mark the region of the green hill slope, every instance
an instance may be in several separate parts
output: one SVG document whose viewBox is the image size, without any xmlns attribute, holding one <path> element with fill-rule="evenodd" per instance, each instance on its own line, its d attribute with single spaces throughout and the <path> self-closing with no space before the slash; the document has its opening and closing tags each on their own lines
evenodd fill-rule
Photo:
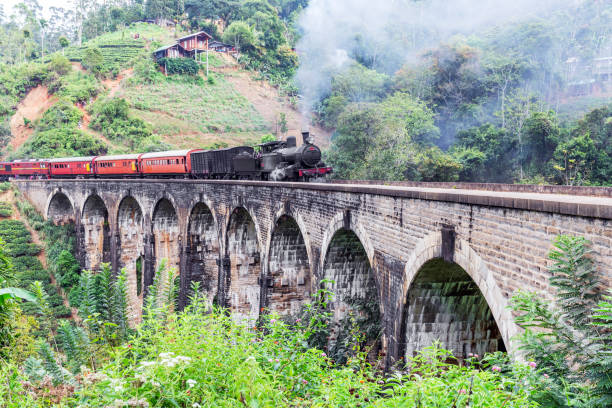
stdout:
<svg viewBox="0 0 612 408">
<path fill-rule="evenodd" d="M 62 52 L 47 56 L 44 61 L 9 67 L 0 67 L 0 78 L 12 78 L 0 92 L 0 139 L 5 157 L 12 158 L 114 153 L 194 147 L 220 147 L 257 143 L 264 135 L 273 134 L 278 137 L 300 131 L 302 119 L 287 97 L 281 96 L 277 89 L 263 81 L 254 79 L 252 74 L 242 69 L 230 56 L 209 53 L 209 77 L 203 64 L 199 76 L 165 76 L 159 72 L 151 57 L 151 51 L 164 44 L 168 44 L 186 33 L 179 30 L 162 28 L 153 24 L 137 23 L 122 31 L 106 34 L 77 47 L 68 47 Z M 323 145 L 329 136 L 323 129 L 316 130 Z M 44 103 L 45 109 L 32 109 Z M 37 99 L 39 94 L 45 96 L 45 101 Z"/>
</svg>

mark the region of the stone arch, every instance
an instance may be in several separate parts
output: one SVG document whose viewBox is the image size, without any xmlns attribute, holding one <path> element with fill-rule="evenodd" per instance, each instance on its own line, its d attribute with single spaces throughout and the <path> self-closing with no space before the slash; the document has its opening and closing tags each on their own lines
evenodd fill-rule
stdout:
<svg viewBox="0 0 612 408">
<path fill-rule="evenodd" d="M 318 269 L 320 273 L 323 269 L 325 258 L 324 254 L 326 254 L 331 241 L 338 230 L 343 229 L 351 230 L 358 238 L 362 245 L 370 265 L 374 265 L 374 248 L 362 224 L 352 216 L 350 211 L 344 211 L 336 214 L 332 219 L 328 227 L 324 233 L 321 245 L 321 256 L 319 260 Z"/>
<path fill-rule="evenodd" d="M 382 334 L 380 296 L 377 282 L 371 261 L 359 236 L 351 229 L 342 227 L 336 230 L 329 240 L 322 262 L 320 278 L 331 281 L 321 285 L 326 289 L 332 291 L 334 295 L 329 306 L 333 316 L 333 324 L 331 325 L 328 348 L 331 354 L 341 359 L 345 357 L 346 351 L 342 352 L 342 340 L 349 334 L 345 331 L 349 329 L 348 320 L 349 316 L 353 315 L 361 329 L 365 332 L 364 340 L 368 345 L 373 345 L 372 352 L 376 353 L 380 346 L 379 338 Z"/>
<path fill-rule="evenodd" d="M 57 189 L 53 194 L 50 195 L 46 208 L 47 219 L 52 221 L 55 225 L 61 225 L 75 222 L 75 207 L 72 200 L 64 193 Z"/>
<path fill-rule="evenodd" d="M 296 315 L 305 301 L 309 300 L 311 292 L 311 273 L 308 249 L 300 226 L 295 218 L 284 213 L 275 222 L 271 233 L 268 254 L 268 263 L 266 285 L 266 305 L 269 310 L 281 314 L 287 314 Z"/>
<path fill-rule="evenodd" d="M 165 260 L 167 268 L 173 268 L 178 270 L 180 259 L 180 250 L 181 246 L 180 239 L 180 229 L 177 211 L 175 207 L 168 197 L 162 197 L 156 204 L 153 211 L 151 221 L 151 229 L 153 240 L 154 265 L 155 271 L 162 265 L 163 260 Z"/>
<path fill-rule="evenodd" d="M 227 262 L 229 262 L 229 270 L 226 274 L 226 303 L 236 320 L 257 319 L 259 315 L 261 288 L 259 282 L 261 271 L 261 263 L 260 244 L 256 222 L 247 209 L 243 207 L 237 207 L 232 212 L 229 218 L 227 229 L 225 250 Z"/>
<path fill-rule="evenodd" d="M 118 260 L 118 264 L 119 268 L 125 268 L 127 272 L 128 305 L 131 321 L 138 322 L 141 316 L 142 312 L 144 285 L 143 261 L 145 252 L 145 246 L 144 239 L 145 235 L 144 220 L 142 208 L 136 199 L 131 196 L 126 196 L 121 201 L 118 207 L 117 216 L 117 249 L 119 253 Z"/>
<path fill-rule="evenodd" d="M 466 241 L 456 237 L 452 263 L 442 260 L 442 243 L 440 231 L 431 234 L 420 241 L 412 252 L 405 268 L 402 303 L 399 357 L 411 356 L 416 350 L 428 346 L 432 340 L 438 339 L 450 344 L 444 344 L 460 359 L 465 358 L 470 353 L 482 355 L 486 352 L 508 349 L 512 349 L 511 339 L 519 331 L 508 308 L 508 301 L 503 295 L 492 274 L 484 262 Z"/>
<path fill-rule="evenodd" d="M 83 206 L 81 221 L 81 228 L 83 229 L 84 247 L 84 267 L 89 270 L 96 271 L 102 262 L 111 262 L 109 213 L 107 207 L 98 194 L 92 194 L 86 200 Z"/>
<path fill-rule="evenodd" d="M 217 225 L 215 218 L 210 206 L 203 202 L 198 202 L 193 206 L 188 220 L 187 233 L 187 257 L 186 284 L 189 285 L 193 282 L 199 282 L 202 292 L 209 300 L 213 301 L 218 294 L 218 282 L 219 270 L 218 266 L 220 259 L 220 243 Z"/>
</svg>

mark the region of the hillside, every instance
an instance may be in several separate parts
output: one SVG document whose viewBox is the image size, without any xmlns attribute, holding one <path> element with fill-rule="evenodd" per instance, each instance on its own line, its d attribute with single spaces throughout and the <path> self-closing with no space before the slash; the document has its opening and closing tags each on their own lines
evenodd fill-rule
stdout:
<svg viewBox="0 0 612 408">
<path fill-rule="evenodd" d="M 6 119 L 10 124 L 10 136 L 5 139 L 3 157 L 30 157 L 69 154 L 71 149 L 53 148 L 74 133 L 81 144 L 98 143 L 97 148 L 73 149 L 75 154 L 117 153 L 136 150 L 156 150 L 195 147 L 220 147 L 258 143 L 265 134 L 280 138 L 300 133 L 304 120 L 293 106 L 289 97 L 281 96 L 277 88 L 263 80 L 255 79 L 254 73 L 244 69 L 228 54 L 209 53 L 209 78 L 205 77 L 203 65 L 198 79 L 174 75 L 166 77 L 156 71 L 150 56 L 152 50 L 185 34 L 181 29 L 163 28 L 153 24 L 137 23 L 120 32 L 109 33 L 91 40 L 80 47 L 68 47 L 62 52 L 47 56 L 43 63 L 31 63 L 20 66 L 20 73 L 30 75 L 32 69 L 46 70 L 46 77 L 28 91 L 14 97 L 14 109 L 7 109 Z M 121 124 L 109 117 L 114 126 L 100 119 L 100 111 L 104 111 L 106 102 L 118 99 L 126 101 L 128 109 Z M 329 132 L 313 126 L 316 141 L 323 146 L 328 146 Z M 287 132 L 281 133 L 281 122 L 284 115 Z M 60 119 L 72 115 L 78 118 L 72 122 Z M 58 135 L 57 128 L 69 128 L 63 135 Z M 111 132 L 108 126 L 118 128 Z M 71 62 L 66 66 L 65 59 Z"/>
</svg>

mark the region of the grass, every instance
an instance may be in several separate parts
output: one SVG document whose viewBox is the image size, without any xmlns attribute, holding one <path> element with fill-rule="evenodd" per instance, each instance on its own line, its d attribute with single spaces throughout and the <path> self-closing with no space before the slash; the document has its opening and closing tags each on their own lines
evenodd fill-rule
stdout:
<svg viewBox="0 0 612 408">
<path fill-rule="evenodd" d="M 163 137 L 165 141 L 178 146 L 193 142 L 197 144 L 202 140 L 190 140 L 185 135 L 198 135 L 214 134 L 212 139 L 208 137 L 207 141 L 234 143 L 244 143 L 248 140 L 255 140 L 268 131 L 264 120 L 248 100 L 234 89 L 232 85 L 222 78 L 217 78 L 215 83 L 200 85 L 171 80 L 155 84 L 127 88 L 122 93 L 132 108 L 135 115 L 151 124 L 154 133 Z"/>
</svg>

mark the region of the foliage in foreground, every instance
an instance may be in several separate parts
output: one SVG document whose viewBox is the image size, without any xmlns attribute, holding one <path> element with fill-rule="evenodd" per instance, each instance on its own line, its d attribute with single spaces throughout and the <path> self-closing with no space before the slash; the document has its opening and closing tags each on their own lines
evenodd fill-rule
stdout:
<svg viewBox="0 0 612 408">
<path fill-rule="evenodd" d="M 435 345 L 425 350 L 409 364 L 409 371 L 385 378 L 375 371 L 367 361 L 365 352 L 361 352 L 342 366 L 338 366 L 320 350 L 307 347 L 307 340 L 313 329 L 310 321 L 291 326 L 274 317 L 268 318 L 262 327 L 255 329 L 236 323 L 223 310 L 212 308 L 197 295 L 183 313 L 168 312 L 165 319 L 159 319 L 159 313 L 148 312 L 153 318 L 146 319 L 129 342 L 113 350 L 111 363 L 98 373 L 85 373 L 83 383 L 75 398 L 82 407 L 128 406 L 128 400 L 137 406 L 184 406 L 258 407 L 307 406 L 328 407 L 377 406 L 400 407 L 453 406 L 491 407 L 495 406 L 520 407 L 536 406 L 528 400 L 538 374 L 526 364 L 505 362 L 503 372 L 499 367 L 504 357 L 497 355 L 498 360 L 483 361 L 480 368 L 447 364 L 450 353 Z"/>
<path fill-rule="evenodd" d="M 515 321 L 526 331 L 518 337 L 520 343 L 527 356 L 535 361 L 549 380 L 549 385 L 538 399 L 546 406 L 561 407 L 603 407 L 612 405 L 612 296 L 602 296 L 598 291 L 600 282 L 589 255 L 589 242 L 583 238 L 562 235 L 558 237 L 549 256 L 553 261 L 550 283 L 557 291 L 553 303 L 538 294 L 519 292 L 512 297 L 512 309 L 520 314 Z"/>
</svg>

